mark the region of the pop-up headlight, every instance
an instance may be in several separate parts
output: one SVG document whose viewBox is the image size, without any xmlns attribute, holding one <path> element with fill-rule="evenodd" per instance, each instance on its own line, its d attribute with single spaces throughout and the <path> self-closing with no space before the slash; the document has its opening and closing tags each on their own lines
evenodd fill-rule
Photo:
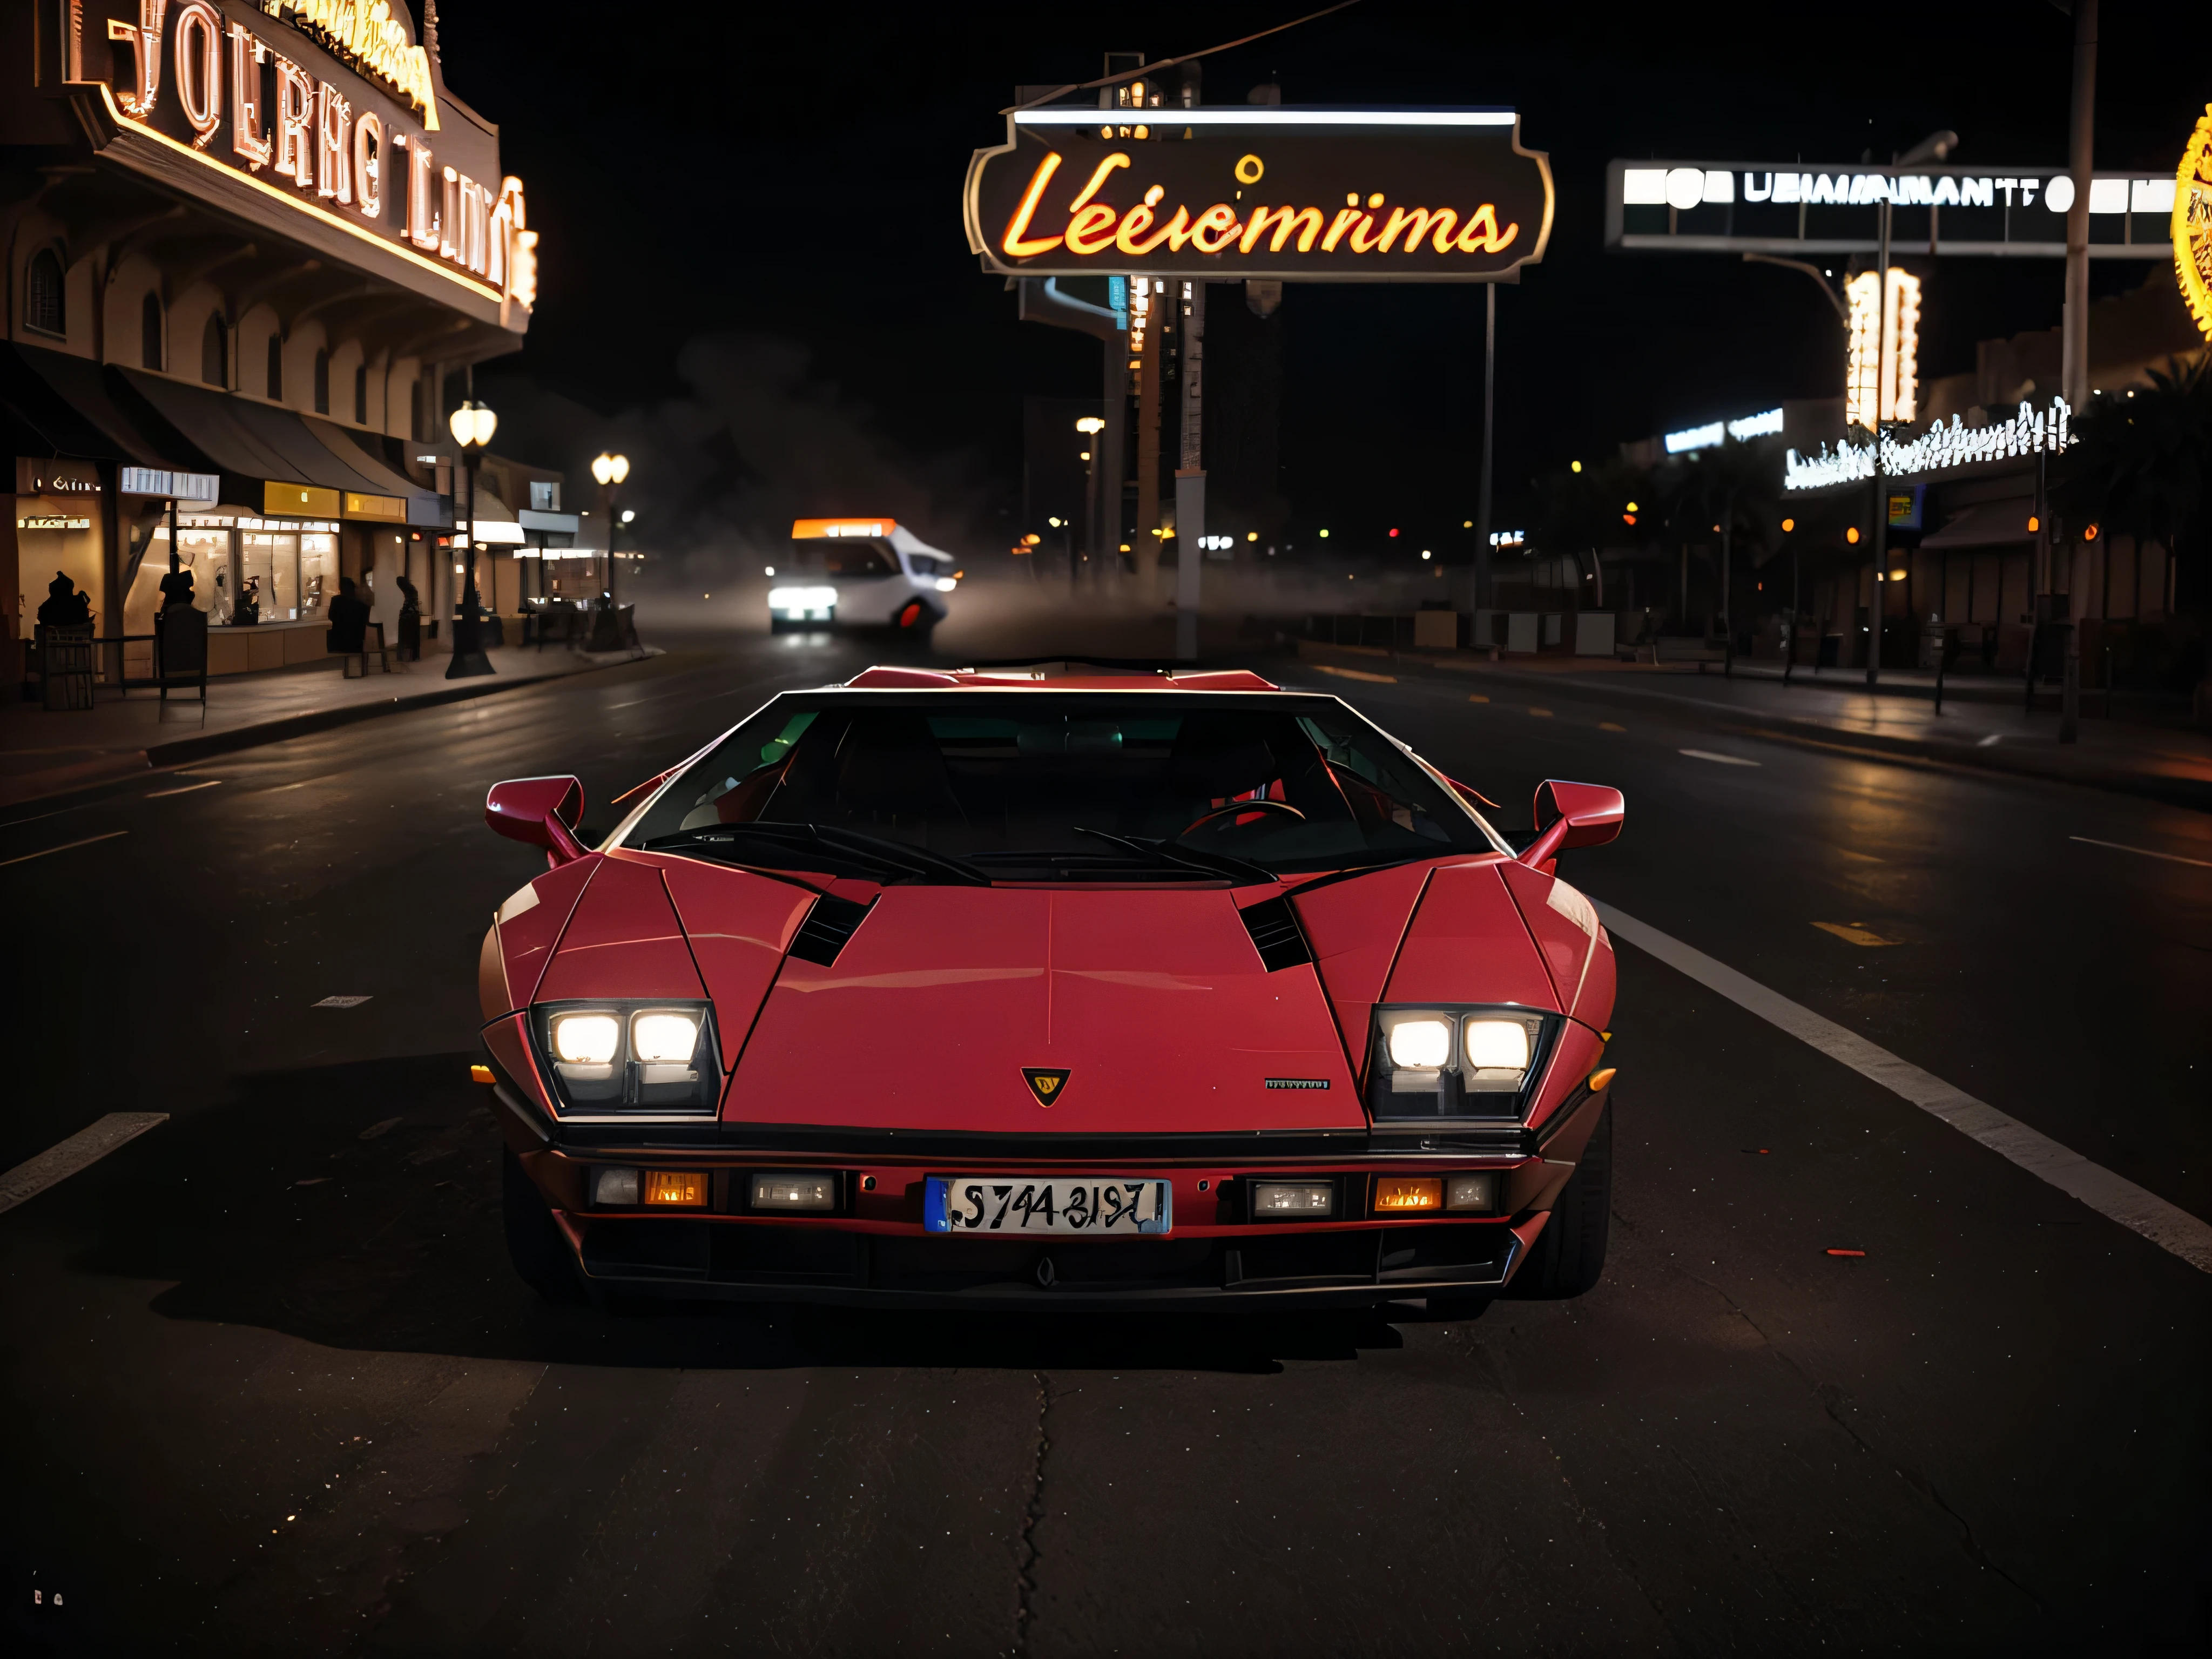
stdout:
<svg viewBox="0 0 2212 1659">
<path fill-rule="evenodd" d="M 717 1103 L 721 1077 L 709 1006 L 702 1003 L 612 1002 L 544 1004 L 533 1010 L 532 1026 L 556 1087 L 558 1103 L 564 1113 L 665 1112 L 687 1115 L 711 1114 Z"/>
<path fill-rule="evenodd" d="M 1559 1017 L 1513 1007 L 1377 1007 L 1370 1052 L 1369 1107 L 1376 1120 L 1522 1117 L 1547 1055 Z"/>
</svg>

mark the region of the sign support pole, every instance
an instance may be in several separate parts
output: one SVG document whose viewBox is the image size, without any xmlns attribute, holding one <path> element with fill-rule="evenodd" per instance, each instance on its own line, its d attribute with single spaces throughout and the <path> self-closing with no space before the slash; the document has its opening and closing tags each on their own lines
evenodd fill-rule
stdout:
<svg viewBox="0 0 2212 1659">
<path fill-rule="evenodd" d="M 1483 427 L 1472 607 L 1475 618 L 1481 618 L 1490 601 L 1492 517 L 1494 379 L 1497 283 L 1484 283 L 1486 300 L 1484 386 L 1482 416 Z M 1471 634 L 1472 644 L 1480 647 L 1493 643 L 1491 640 Z"/>
<path fill-rule="evenodd" d="M 1888 513 L 1882 448 L 1884 401 L 1889 387 L 1889 285 L 1887 280 L 1890 253 L 1891 206 L 1886 198 L 1880 209 L 1880 243 L 1876 271 L 1877 344 L 1871 415 L 1874 436 L 1874 510 L 1873 520 L 1874 562 L 1866 684 L 1870 691 L 1878 684 L 1883 633 L 1887 566 L 1887 539 Z"/>
<path fill-rule="evenodd" d="M 1180 385 L 1182 409 L 1181 463 L 1176 474 L 1177 562 L 1176 596 L 1176 658 L 1194 661 L 1199 655 L 1198 630 L 1206 521 L 1202 437 L 1203 404 L 1202 373 L 1205 281 L 1194 279 L 1183 283 L 1181 325 L 1182 329 Z"/>
</svg>

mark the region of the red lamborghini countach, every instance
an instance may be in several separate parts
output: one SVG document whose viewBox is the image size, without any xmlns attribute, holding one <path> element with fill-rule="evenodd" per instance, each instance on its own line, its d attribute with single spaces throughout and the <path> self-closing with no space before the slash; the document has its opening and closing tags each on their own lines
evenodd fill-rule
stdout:
<svg viewBox="0 0 2212 1659">
<path fill-rule="evenodd" d="M 578 842 L 582 787 L 568 776 L 498 783 L 485 810 L 497 832 L 546 849 L 550 867 L 500 906 L 479 962 L 489 1097 L 505 1138 L 506 1233 L 516 1268 L 538 1290 L 953 1307 L 1052 1309 L 1357 1304 L 1412 1297 L 1464 1315 L 1497 1294 L 1570 1297 L 1597 1282 L 1608 1232 L 1613 948 L 1589 901 L 1553 873 L 1559 853 L 1614 839 L 1624 814 L 1617 790 L 1555 781 L 1537 791 L 1536 835 L 1518 848 L 1484 819 L 1476 798 L 1334 696 L 1285 691 L 1249 672 L 1123 674 L 1071 666 L 1066 672 L 871 669 L 844 686 L 782 696 L 647 785 L 602 845 Z"/>
</svg>

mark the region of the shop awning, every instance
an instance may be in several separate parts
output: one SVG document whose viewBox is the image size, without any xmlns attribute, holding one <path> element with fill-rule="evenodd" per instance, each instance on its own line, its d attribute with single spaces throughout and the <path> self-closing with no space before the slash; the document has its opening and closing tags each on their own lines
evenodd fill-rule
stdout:
<svg viewBox="0 0 2212 1659">
<path fill-rule="evenodd" d="M 523 528 L 512 510 L 487 486 L 479 481 L 476 488 L 473 501 L 477 520 L 467 533 L 478 544 L 522 545 L 525 540 Z M 456 502 L 457 512 L 466 510 L 470 503 L 465 496 Z"/>
<path fill-rule="evenodd" d="M 1941 529 L 1924 536 L 1919 544 L 1923 550 L 1975 548 L 2026 543 L 2034 534 L 2027 527 L 2033 508 L 2033 498 L 2023 496 L 1969 506 L 1947 521 Z"/>
<path fill-rule="evenodd" d="M 117 403 L 98 362 L 36 346 L 0 343 L 0 402 L 11 417 L 6 424 L 15 428 L 16 453 L 97 459 L 166 469 L 187 468 L 194 455 L 190 445 L 169 446 Z"/>
<path fill-rule="evenodd" d="M 304 416 L 289 410 L 125 368 L 121 372 L 131 386 L 166 421 L 204 450 L 222 474 L 224 501 L 259 513 L 288 513 L 300 517 L 345 518 L 405 522 L 419 489 L 352 458 L 319 436 Z M 295 504 L 286 498 L 295 490 L 301 499 Z"/>
<path fill-rule="evenodd" d="M 345 428 L 313 417 L 301 416 L 302 424 L 326 448 L 352 471 L 375 483 L 380 500 L 397 502 L 400 510 L 392 514 L 381 510 L 355 511 L 349 501 L 345 518 L 382 519 L 389 516 L 394 522 L 422 526 L 442 526 L 447 521 L 445 498 L 409 479 L 367 451 Z"/>
</svg>

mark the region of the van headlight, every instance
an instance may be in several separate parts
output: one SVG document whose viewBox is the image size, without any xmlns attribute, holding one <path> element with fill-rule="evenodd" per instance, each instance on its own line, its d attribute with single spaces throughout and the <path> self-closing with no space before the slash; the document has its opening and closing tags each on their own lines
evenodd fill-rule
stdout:
<svg viewBox="0 0 2212 1659">
<path fill-rule="evenodd" d="M 768 601 L 771 612 L 793 619 L 826 619 L 837 605 L 838 591 L 832 586 L 786 586 L 770 588 Z"/>
<path fill-rule="evenodd" d="M 1378 1007 L 1375 1012 L 1368 1095 L 1370 1111 L 1376 1119 L 1449 1118 L 1516 1119 L 1524 1116 L 1561 1018 L 1511 1006 Z"/>
<path fill-rule="evenodd" d="M 532 1031 L 552 1080 L 557 1105 L 562 1112 L 584 1114 L 647 1112 L 710 1116 L 719 1103 L 722 1073 L 709 1004 L 695 1002 L 609 1001 L 543 1003 L 532 1010 Z"/>
</svg>

